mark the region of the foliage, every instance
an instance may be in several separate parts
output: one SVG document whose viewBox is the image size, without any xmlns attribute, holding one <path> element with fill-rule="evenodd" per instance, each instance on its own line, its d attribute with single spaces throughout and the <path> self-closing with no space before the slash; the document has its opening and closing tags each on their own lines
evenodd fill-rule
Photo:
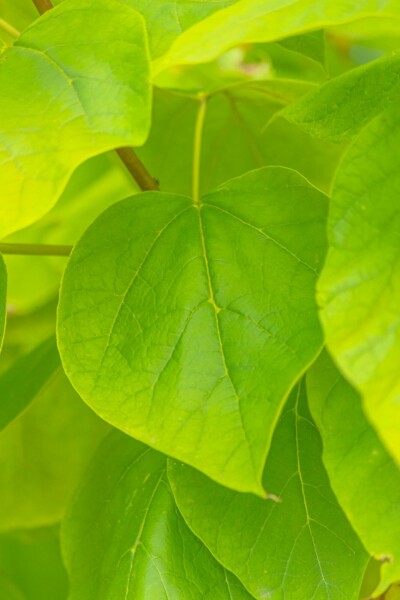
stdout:
<svg viewBox="0 0 400 600">
<path fill-rule="evenodd" d="M 320 0 L 58 0 L 0 0 L 0 185 L 0 345 L 0 598 L 7 600 L 235 600 L 323 600 L 394 599 L 399 595 L 400 567 L 400 175 L 400 8 L 398 0 L 361 0 L 355 3 Z"/>
</svg>

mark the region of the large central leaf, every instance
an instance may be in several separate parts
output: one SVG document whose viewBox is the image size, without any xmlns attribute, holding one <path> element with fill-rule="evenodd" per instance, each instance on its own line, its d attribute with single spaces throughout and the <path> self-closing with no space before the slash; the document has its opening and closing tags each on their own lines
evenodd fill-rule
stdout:
<svg viewBox="0 0 400 600">
<path fill-rule="evenodd" d="M 57 200 L 75 168 L 90 157 L 120 146 L 139 145 L 145 141 L 149 129 L 151 100 L 147 42 L 143 19 L 135 10 L 118 0 L 70 0 L 53 9 L 28 28 L 13 47 L 0 57 L 0 177 L 2 184 L 2 198 L 0 210 L 0 237 L 25 226 L 42 216 Z"/>
<path fill-rule="evenodd" d="M 227 183 L 197 205 L 186 197 L 157 193 L 146 193 L 112 206 L 90 227 L 75 249 L 64 277 L 58 316 L 59 345 L 66 372 L 83 398 L 104 418 L 127 433 L 198 468 L 225 485 L 262 494 L 261 479 L 267 449 L 283 403 L 292 386 L 318 352 L 322 340 L 314 300 L 315 281 L 325 250 L 326 198 L 295 172 L 277 167 L 253 172 Z"/>
</svg>

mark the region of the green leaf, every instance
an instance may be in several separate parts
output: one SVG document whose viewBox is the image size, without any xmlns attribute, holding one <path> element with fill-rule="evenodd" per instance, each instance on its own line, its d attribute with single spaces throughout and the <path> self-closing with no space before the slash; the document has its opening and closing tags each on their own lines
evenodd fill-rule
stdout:
<svg viewBox="0 0 400 600">
<path fill-rule="evenodd" d="M 205 96 L 206 108 L 201 155 L 201 194 L 209 193 L 217 186 L 252 169 L 268 165 L 286 166 L 300 172 L 319 188 L 328 190 L 339 158 L 343 151 L 342 147 L 315 139 L 283 119 L 276 119 L 268 126 L 269 121 L 277 111 L 314 87 L 307 82 L 286 80 L 271 80 L 247 83 L 209 92 Z M 193 153 L 193 139 L 196 120 L 200 104 L 199 95 L 180 94 L 163 90 L 156 90 L 151 134 L 145 145 L 139 149 L 138 153 L 150 171 L 159 178 L 162 190 L 190 195 L 192 191 Z M 179 127 L 179 136 L 175 133 Z"/>
<path fill-rule="evenodd" d="M 9 579 L 5 575 L 0 574 L 0 600 L 26 600 L 26 598 L 18 587 Z"/>
<path fill-rule="evenodd" d="M 56 344 L 56 339 L 52 337 L 41 344 L 28 354 L 12 365 L 10 369 L 0 376 L 0 430 L 4 429 L 14 418 L 26 408 L 43 389 L 44 386 L 48 384 L 49 380 L 60 367 L 60 360 Z"/>
<path fill-rule="evenodd" d="M 390 584 L 400 580 L 400 517 L 398 509 L 400 498 L 400 470 L 386 451 L 363 413 L 359 396 L 341 376 L 330 359 L 327 353 L 323 353 L 307 375 L 307 385 L 310 409 L 321 432 L 323 443 L 323 460 L 329 476 L 332 487 L 344 511 L 369 553 L 378 560 L 382 561 L 380 585 L 373 596 L 384 592 Z"/>
<path fill-rule="evenodd" d="M 155 68 L 156 72 L 177 64 L 185 64 L 205 62 L 212 60 L 231 47 L 244 43 L 269 42 L 306 33 L 311 31 L 376 15 L 400 19 L 400 11 L 398 0 L 360 0 L 356 3 L 336 3 L 332 4 L 332 0 L 275 0 L 267 3 L 263 0 L 242 0 L 202 21 L 185 32 L 173 43 L 166 55 L 156 62 Z"/>
<path fill-rule="evenodd" d="M 0 253 L 0 351 L 1 351 L 3 340 L 6 321 L 6 313 L 7 275 L 6 268 L 2 257 Z"/>
<path fill-rule="evenodd" d="M 71 580 L 70 600 L 86 600 L 91 597 L 100 600 L 148 600 L 152 598 L 159 600 L 250 600 L 251 596 L 246 592 L 236 578 L 215 561 L 203 544 L 196 538 L 185 524 L 176 507 L 166 476 L 166 457 L 119 433 L 113 432 L 102 445 L 96 455 L 63 525 L 63 537 L 64 553 Z"/>
<path fill-rule="evenodd" d="M 217 11 L 233 4 L 238 0 L 195 0 L 193 3 L 186 0 L 153 0 L 150 2 L 147 0 L 127 0 L 125 1 L 139 11 L 145 18 L 149 34 L 150 48 L 153 58 L 157 58 L 168 50 L 174 40 L 180 36 L 186 29 Z"/>
<path fill-rule="evenodd" d="M 376 119 L 361 133 L 345 156 L 334 185 L 329 223 L 330 249 L 319 285 L 319 303 L 322 308 L 321 315 L 329 350 L 348 379 L 363 395 L 366 413 L 389 450 L 400 462 L 400 381 L 399 366 L 400 344 L 400 215 L 399 205 L 400 185 L 400 119 L 396 105 Z"/>
<path fill-rule="evenodd" d="M 168 471 L 169 478 L 178 507 L 188 525 L 206 545 L 221 564 L 236 574 L 250 592 L 257 598 L 303 600 L 314 598 L 320 600 L 356 600 L 368 558 L 357 537 L 348 523 L 331 490 L 321 459 L 321 440 L 307 409 L 304 383 L 295 388 L 277 425 L 264 472 L 265 487 L 278 495 L 282 502 L 276 502 L 234 492 L 217 485 L 200 473 L 184 465 L 170 461 Z"/>
<path fill-rule="evenodd" d="M 75 168 L 89 158 L 116 147 L 142 144 L 147 137 L 150 121 L 151 90 L 149 84 L 149 59 L 143 19 L 137 12 L 119 0 L 69 0 L 45 14 L 25 31 L 13 47 L 1 55 L 0 63 L 0 107 L 1 121 L 0 152 L 0 182 L 3 192 L 0 214 L 0 238 L 37 220 L 54 205 Z"/>
<path fill-rule="evenodd" d="M 2 492 L 0 496 L 0 530 L 5 531 L 14 529 L 40 527 L 58 522 L 62 516 L 78 481 L 106 429 L 105 425 L 90 412 L 70 386 L 60 369 L 41 390 L 27 410 L 0 432 L 0 488 Z"/>
<path fill-rule="evenodd" d="M 325 65 L 325 38 L 323 30 L 309 32 L 303 35 L 291 37 L 280 41 L 279 44 L 292 51 L 303 55 L 319 63 L 323 66 Z"/>
<path fill-rule="evenodd" d="M 354 137 L 367 123 L 391 105 L 397 105 L 400 100 L 400 56 L 396 55 L 382 58 L 350 71 L 339 77 L 335 78 L 319 88 L 314 90 L 286 108 L 282 112 L 283 116 L 313 136 L 334 141 L 340 141 Z"/>
<path fill-rule="evenodd" d="M 283 403 L 292 386 L 316 356 L 322 343 L 314 297 L 316 277 L 325 252 L 326 198 L 298 174 L 280 167 L 257 170 L 227 183 L 203 199 L 199 207 L 186 197 L 159 193 L 145 193 L 114 205 L 99 217 L 76 246 L 64 276 L 58 315 L 59 348 L 67 375 L 86 402 L 107 421 L 141 441 L 199 468 L 216 480 L 235 489 L 263 494 L 261 476 L 273 429 Z"/>
</svg>

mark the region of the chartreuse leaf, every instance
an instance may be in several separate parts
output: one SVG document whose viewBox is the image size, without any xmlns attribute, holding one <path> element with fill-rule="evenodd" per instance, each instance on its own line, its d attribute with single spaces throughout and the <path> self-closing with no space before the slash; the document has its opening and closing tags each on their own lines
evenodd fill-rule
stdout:
<svg viewBox="0 0 400 600">
<path fill-rule="evenodd" d="M 0 376 L 0 430 L 4 429 L 20 412 L 26 408 L 43 389 L 47 384 L 56 371 L 60 369 L 60 361 L 55 338 L 53 337 L 45 341 L 32 351 L 12 365 L 10 369 Z"/>
<path fill-rule="evenodd" d="M 145 141 L 149 129 L 151 96 L 149 81 L 149 61 L 145 29 L 142 17 L 133 9 L 120 0 L 69 0 L 49 11 L 24 32 L 13 47 L 2 55 L 0 67 L 0 103 L 1 125 L 0 148 L 0 183 L 3 191 L 0 213 L 0 237 L 34 222 L 48 211 L 57 200 L 75 168 L 90 157 L 119 146 L 140 145 Z"/>
<path fill-rule="evenodd" d="M 307 385 L 310 409 L 321 432 L 323 443 L 323 460 L 328 473 L 332 487 L 340 504 L 369 553 L 378 560 L 382 560 L 381 579 L 376 595 L 385 591 L 391 583 L 400 580 L 400 540 L 399 536 L 400 518 L 398 507 L 400 502 L 400 470 L 387 452 L 363 413 L 359 396 L 349 384 L 343 379 L 326 353 L 323 353 L 307 375 Z"/>
<path fill-rule="evenodd" d="M 400 120 L 396 104 L 364 129 L 349 150 L 341 165 L 334 186 L 329 224 L 330 250 L 319 285 L 319 303 L 328 347 L 341 369 L 353 385 L 362 393 L 367 416 L 377 429 L 382 439 L 395 458 L 400 462 L 400 375 L 399 366 L 400 344 L 400 216 L 399 204 L 400 184 Z"/>
<path fill-rule="evenodd" d="M 251 598 L 234 576 L 217 563 L 210 553 L 188 528 L 176 507 L 166 476 L 166 457 L 122 434 L 114 432 L 101 444 L 63 525 L 63 547 L 71 583 L 70 600 L 86 600 L 91 597 L 100 600 L 147 600 L 151 598 L 159 600 L 247 600 Z"/>
<path fill-rule="evenodd" d="M 295 171 L 280 168 L 264 168 L 228 182 L 196 204 L 186 197 L 154 192 L 142 194 L 113 205 L 94 222 L 75 248 L 64 277 L 58 314 L 59 347 L 66 373 L 83 398 L 104 419 L 141 441 L 199 468 L 218 481 L 235 489 L 263 494 L 261 476 L 275 422 L 290 388 L 320 350 L 321 338 L 314 297 L 315 280 L 325 251 L 326 198 Z"/>
<path fill-rule="evenodd" d="M 323 30 L 312 31 L 303 35 L 296 36 L 284 39 L 278 43 L 284 47 L 294 52 L 302 54 L 323 65 L 325 64 L 325 38 Z"/>
<path fill-rule="evenodd" d="M 40 527 L 58 522 L 63 515 L 72 493 L 95 448 L 104 434 L 106 427 L 84 404 L 73 390 L 60 369 L 48 381 L 25 412 L 7 426 L 0 434 L 0 488 L 2 492 L 0 496 L 0 530 Z"/>
<path fill-rule="evenodd" d="M 154 59 L 165 53 L 171 45 L 173 41 L 181 35 L 186 29 L 217 11 L 234 3 L 238 0 L 197 0 L 193 3 L 186 0 L 153 0 L 150 2 L 147 0 L 127 0 L 125 1 L 135 8 L 144 16 L 148 30 L 151 53 Z"/>
<path fill-rule="evenodd" d="M 377 60 L 352 70 L 314 90 L 283 110 L 283 115 L 290 121 L 298 125 L 313 136 L 334 141 L 341 141 L 352 137 L 372 119 L 392 104 L 398 105 L 400 98 L 400 55 L 396 55 Z"/>
<path fill-rule="evenodd" d="M 7 274 L 5 265 L 2 257 L 0 254 L 0 350 L 1 350 L 4 334 L 6 319 L 6 304 L 7 282 Z"/>
<path fill-rule="evenodd" d="M 253 42 L 270 42 L 335 25 L 376 15 L 400 19 L 400 9 L 398 0 L 360 0 L 356 3 L 340 2 L 332 3 L 332 0 L 274 0 L 270 2 L 263 0 L 243 0 L 219 11 L 190 28 L 175 40 L 168 52 L 156 64 L 156 70 L 161 70 L 173 65 L 206 62 L 215 58 L 226 50 L 238 44 Z"/>
<path fill-rule="evenodd" d="M 321 459 L 321 439 L 308 411 L 304 384 L 296 386 L 278 422 L 264 472 L 265 487 L 279 495 L 281 503 L 231 491 L 216 484 L 197 471 L 185 465 L 171 461 L 168 470 L 169 478 L 178 507 L 188 525 L 206 545 L 221 564 L 236 574 L 250 592 L 258 599 L 280 600 L 284 597 L 293 600 L 307 600 L 314 598 L 320 600 L 357 600 L 368 557 L 345 517 L 332 492 Z"/>
</svg>

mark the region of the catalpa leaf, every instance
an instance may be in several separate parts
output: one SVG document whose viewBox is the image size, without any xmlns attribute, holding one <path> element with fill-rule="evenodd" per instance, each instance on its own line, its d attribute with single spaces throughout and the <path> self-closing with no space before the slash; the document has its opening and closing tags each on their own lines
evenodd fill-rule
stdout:
<svg viewBox="0 0 400 600">
<path fill-rule="evenodd" d="M 278 168 L 265 168 L 228 182 L 197 204 L 185 197 L 155 192 L 141 194 L 113 206 L 96 220 L 75 248 L 64 277 L 58 314 L 59 347 L 67 375 L 86 402 L 103 418 L 130 435 L 196 467 L 218 481 L 235 489 L 263 494 L 261 476 L 273 429 L 289 389 L 319 352 L 321 336 L 314 297 L 315 282 L 325 250 L 326 197 L 294 171 Z"/>
<path fill-rule="evenodd" d="M 32 351 L 13 364 L 10 369 L 0 376 L 0 430 L 4 429 L 15 417 L 27 407 L 49 382 L 51 378 L 60 367 L 60 360 L 56 344 L 56 339 L 53 337 L 45 341 Z"/>
<path fill-rule="evenodd" d="M 243 0 L 219 11 L 190 28 L 175 40 L 168 52 L 156 62 L 155 69 L 160 71 L 173 65 L 207 62 L 215 58 L 228 49 L 243 43 L 270 42 L 339 24 L 357 20 L 374 15 L 400 20 L 400 9 L 398 0 L 360 0 L 356 3 L 338 2 L 332 3 L 332 0 L 275 0 L 268 2 L 264 0 Z"/>
<path fill-rule="evenodd" d="M 389 455 L 363 413 L 360 398 L 353 388 L 345 381 L 335 367 L 327 353 L 323 353 L 307 375 L 307 385 L 310 409 L 321 432 L 323 443 L 323 461 L 328 473 L 332 487 L 346 515 L 370 554 L 382 562 L 379 587 L 375 592 L 374 596 L 384 592 L 390 585 L 400 579 L 400 541 L 399 537 L 400 519 L 398 507 L 400 503 L 400 470 Z"/>
<path fill-rule="evenodd" d="M 57 523 L 63 516 L 72 494 L 95 449 L 104 435 L 107 428 L 85 405 L 76 394 L 59 368 L 40 390 L 28 408 L 1 431 L 0 444 L 0 531 L 17 529 L 41 527 Z"/>
<path fill-rule="evenodd" d="M 63 546 L 71 583 L 70 600 L 86 600 L 91 597 L 100 600 L 147 600 L 151 598 L 159 600 L 181 599 L 194 600 L 250 600 L 250 596 L 234 576 L 217 563 L 210 553 L 188 528 L 176 507 L 166 476 L 166 457 L 122 434 L 114 432 L 101 444 L 63 525 Z"/>
<path fill-rule="evenodd" d="M 51 208 L 60 195 L 75 168 L 90 157 L 120 146 L 141 145 L 147 137 L 150 121 L 151 89 L 149 83 L 149 62 L 146 35 L 143 19 L 136 11 L 119 0 L 69 0 L 44 15 L 24 32 L 13 47 L 1 55 L 0 63 L 0 104 L 1 124 L 0 147 L 0 181 L 3 191 L 0 212 L 0 238 L 37 220 Z"/>
<path fill-rule="evenodd" d="M 371 120 L 392 104 L 398 105 L 400 98 L 400 55 L 386 57 L 345 73 L 314 90 L 286 108 L 282 112 L 283 116 L 313 136 L 334 141 L 339 141 L 352 138 Z"/>
<path fill-rule="evenodd" d="M 6 305 L 7 283 L 7 274 L 5 264 L 0 253 L 0 352 L 1 350 L 3 341 L 6 319 Z"/>
<path fill-rule="evenodd" d="M 362 394 L 367 415 L 396 459 L 400 462 L 400 375 L 399 366 L 400 344 L 400 167 L 400 120 L 397 105 L 374 120 L 358 137 L 347 153 L 338 172 L 334 187 L 329 222 L 330 249 L 320 282 L 318 295 L 328 348 L 347 378 Z"/>
<path fill-rule="evenodd" d="M 281 503 L 231 491 L 218 485 L 188 466 L 170 461 L 168 471 L 169 478 L 178 507 L 188 525 L 210 550 L 220 563 L 237 575 L 249 591 L 258 599 L 280 600 L 284 597 L 293 600 L 307 600 L 314 598 L 321 600 L 357 600 L 368 557 L 334 497 L 321 460 L 321 439 L 308 411 L 304 383 L 295 388 L 277 425 L 264 472 L 265 487 L 277 494 Z"/>
</svg>

